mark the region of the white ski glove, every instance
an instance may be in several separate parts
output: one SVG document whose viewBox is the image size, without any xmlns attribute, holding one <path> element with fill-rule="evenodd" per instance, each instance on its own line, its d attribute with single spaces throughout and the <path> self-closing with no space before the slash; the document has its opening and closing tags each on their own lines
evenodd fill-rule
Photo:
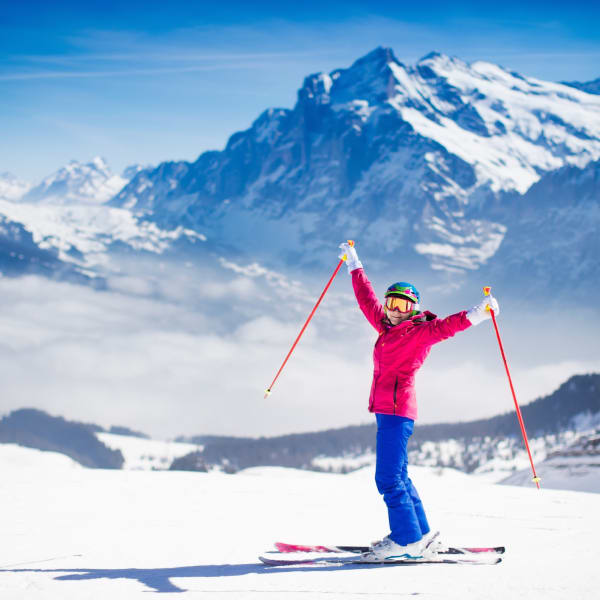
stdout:
<svg viewBox="0 0 600 600">
<path fill-rule="evenodd" d="M 362 264 L 359 259 L 356 252 L 355 248 L 346 242 L 340 244 L 339 247 L 341 251 L 338 257 L 342 260 L 345 254 L 346 258 L 346 265 L 348 269 L 348 273 L 350 273 L 358 268 L 362 268 Z"/>
<path fill-rule="evenodd" d="M 489 306 L 494 310 L 495 315 L 498 315 L 500 311 L 497 300 L 491 295 L 486 296 L 482 302 L 470 309 L 467 313 L 466 317 L 474 326 L 479 324 L 485 320 L 491 318 L 491 312 L 485 308 Z"/>
</svg>

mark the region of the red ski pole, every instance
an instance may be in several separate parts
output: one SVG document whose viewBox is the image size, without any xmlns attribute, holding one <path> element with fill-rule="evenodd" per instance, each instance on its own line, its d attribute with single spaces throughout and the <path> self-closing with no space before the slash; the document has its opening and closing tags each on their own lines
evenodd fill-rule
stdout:
<svg viewBox="0 0 600 600">
<path fill-rule="evenodd" d="M 322 300 L 347 257 L 345 254 L 340 260 L 337 266 L 316 303 L 303 326 L 299 334 L 293 344 L 272 382 L 266 390 L 264 397 L 265 399 L 270 395 L 272 388 L 280 374 L 303 334 Z M 354 241 L 348 240 L 349 246 L 354 246 Z"/>
<path fill-rule="evenodd" d="M 503 347 L 494 311 L 490 306 L 485 307 L 491 314 L 492 320 L 497 338 L 501 354 L 508 378 L 510 388 L 513 398 L 518 419 L 528 455 L 533 475 L 532 479 L 535 483 L 538 489 L 540 489 L 540 478 L 537 476 L 531 453 L 525 426 L 517 400 L 509 369 Z M 489 296 L 491 291 L 491 287 L 487 286 L 483 288 L 484 296 Z"/>
</svg>

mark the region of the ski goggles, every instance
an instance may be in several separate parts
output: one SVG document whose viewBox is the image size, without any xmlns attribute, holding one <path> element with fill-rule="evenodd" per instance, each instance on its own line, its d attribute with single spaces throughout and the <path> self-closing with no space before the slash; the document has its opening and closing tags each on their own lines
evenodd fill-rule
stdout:
<svg viewBox="0 0 600 600">
<path fill-rule="evenodd" d="M 414 308 L 414 303 L 407 299 L 399 297 L 390 296 L 386 298 L 385 305 L 388 310 L 393 311 L 397 311 L 402 313 L 406 313 L 411 312 Z"/>
</svg>

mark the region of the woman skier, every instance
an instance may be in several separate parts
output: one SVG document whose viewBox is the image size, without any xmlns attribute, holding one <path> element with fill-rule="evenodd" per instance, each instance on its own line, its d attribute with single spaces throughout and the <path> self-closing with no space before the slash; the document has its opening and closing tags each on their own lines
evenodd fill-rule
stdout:
<svg viewBox="0 0 600 600">
<path fill-rule="evenodd" d="M 378 491 L 382 494 L 388 511 L 390 534 L 372 545 L 370 551 L 363 556 L 363 560 L 382 560 L 398 558 L 422 558 L 444 548 L 436 534 L 431 533 L 421 500 L 407 473 L 407 445 L 417 417 L 417 406 L 414 385 L 415 372 L 420 368 L 433 345 L 491 317 L 488 305 L 498 314 L 499 306 L 494 297 L 488 296 L 474 308 L 440 319 L 428 311 L 420 312 L 420 294 L 411 283 L 399 282 L 391 285 L 385 293 L 385 305 L 382 306 L 365 274 L 354 247 L 347 243 L 342 243 L 340 257 L 346 256 L 346 263 L 358 304 L 367 319 L 379 334 L 374 346 L 374 372 L 369 401 L 369 411 L 375 413 L 377 425 L 376 466 L 375 478 Z"/>
</svg>

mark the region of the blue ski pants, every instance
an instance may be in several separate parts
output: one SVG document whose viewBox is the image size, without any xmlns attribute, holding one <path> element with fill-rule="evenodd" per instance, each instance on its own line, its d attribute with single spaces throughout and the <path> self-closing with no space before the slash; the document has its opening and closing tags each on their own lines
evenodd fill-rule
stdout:
<svg viewBox="0 0 600 600">
<path fill-rule="evenodd" d="M 389 522 L 391 532 L 389 537 L 396 543 L 404 545 L 420 540 L 430 529 L 421 500 L 407 472 L 407 447 L 408 441 L 413 432 L 414 421 L 409 418 L 393 415 L 376 414 L 377 426 L 376 466 L 375 479 L 378 491 L 382 495 L 388 510 Z"/>
</svg>

